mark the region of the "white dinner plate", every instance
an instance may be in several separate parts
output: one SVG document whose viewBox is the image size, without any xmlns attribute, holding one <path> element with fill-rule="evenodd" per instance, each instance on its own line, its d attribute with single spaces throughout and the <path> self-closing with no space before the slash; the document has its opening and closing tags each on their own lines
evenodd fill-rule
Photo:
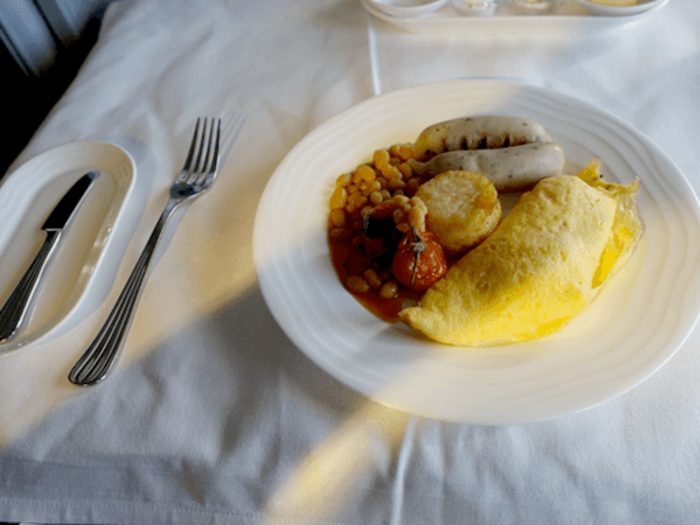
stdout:
<svg viewBox="0 0 700 525">
<path fill-rule="evenodd" d="M 254 235 L 255 261 L 263 294 L 275 318 L 294 343 L 316 364 L 343 383 L 374 400 L 408 412 L 439 419 L 476 424 L 502 424 L 538 421 L 590 408 L 628 391 L 660 368 L 682 344 L 697 322 L 700 305 L 700 205 L 690 184 L 670 159 L 642 133 L 613 115 L 580 100 L 540 88 L 491 80 L 467 80 L 433 84 L 393 92 L 361 103 L 318 127 L 293 148 L 276 170 L 266 188 L 257 212 Z M 639 176 L 642 185 L 635 197 L 645 230 L 627 265 L 610 280 L 588 309 L 556 335 L 528 343 L 482 348 L 453 347 L 430 342 L 402 324 L 388 324 L 373 316 L 344 289 L 332 268 L 326 234 L 329 197 L 338 176 L 371 159 L 374 150 L 399 142 L 413 141 L 422 129 L 435 122 L 472 114 L 505 114 L 537 119 L 566 150 L 568 173 L 574 173 L 596 156 L 602 159 L 605 178 L 627 184 Z"/>
<path fill-rule="evenodd" d="M 4 179 L 0 189 L 0 274 L 0 305 L 4 303 L 40 248 L 45 235 L 39 228 L 60 199 L 78 178 L 89 171 L 98 170 L 100 175 L 93 184 L 76 214 L 66 228 L 38 286 L 29 318 L 15 337 L 0 346 L 0 355 L 24 347 L 42 337 L 47 336 L 76 308 L 88 289 L 93 275 L 106 248 L 112 230 L 134 181 L 136 168 L 132 157 L 120 147 L 106 142 L 86 141 L 66 144 L 47 151 L 29 160 Z"/>
</svg>

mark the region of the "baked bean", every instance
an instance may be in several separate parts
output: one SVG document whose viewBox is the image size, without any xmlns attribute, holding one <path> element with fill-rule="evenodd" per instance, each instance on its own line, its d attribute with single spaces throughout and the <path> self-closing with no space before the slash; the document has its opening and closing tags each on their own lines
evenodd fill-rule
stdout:
<svg viewBox="0 0 700 525">
<path fill-rule="evenodd" d="M 397 169 L 401 172 L 404 179 L 408 179 L 413 177 L 414 175 L 414 171 L 412 167 L 407 163 L 402 163 L 398 165 Z"/>
<path fill-rule="evenodd" d="M 396 195 L 392 198 L 392 202 L 398 206 L 398 207 L 402 207 L 410 203 L 410 199 L 404 195 Z"/>
<path fill-rule="evenodd" d="M 330 206 L 331 210 L 341 209 L 346 205 L 348 195 L 346 189 L 343 187 L 338 187 L 333 193 L 330 199 Z"/>
<path fill-rule="evenodd" d="M 335 209 L 331 211 L 330 218 L 331 222 L 333 226 L 338 227 L 343 227 L 345 224 L 346 216 L 345 211 L 341 208 Z"/>
<path fill-rule="evenodd" d="M 352 181 L 352 174 L 348 173 L 346 173 L 337 178 L 336 182 L 336 186 L 339 187 L 345 187 L 349 185 Z"/>
<path fill-rule="evenodd" d="M 406 185 L 406 184 L 403 180 L 399 179 L 390 179 L 388 183 L 388 186 L 390 190 L 399 190 L 403 189 Z"/>
<path fill-rule="evenodd" d="M 361 193 L 352 193 L 348 199 L 348 203 L 353 205 L 355 209 L 361 209 L 367 203 L 368 199 L 366 196 Z"/>
<path fill-rule="evenodd" d="M 382 172 L 383 168 L 388 167 L 390 159 L 390 153 L 386 150 L 376 150 L 373 156 L 373 160 L 375 168 L 381 172 Z"/>
<path fill-rule="evenodd" d="M 372 212 L 373 208 L 373 206 L 372 205 L 368 205 L 364 207 L 363 207 L 360 212 L 360 216 L 364 219 Z"/>
<path fill-rule="evenodd" d="M 398 282 L 392 279 L 384 283 L 381 287 L 379 291 L 379 296 L 385 299 L 390 299 L 396 297 L 399 289 Z"/>
<path fill-rule="evenodd" d="M 365 293 L 369 291 L 370 287 L 366 280 L 360 276 L 350 276 L 347 280 L 347 285 L 350 290 L 360 293 Z"/>
<path fill-rule="evenodd" d="M 382 283 L 379 277 L 375 271 L 371 269 L 369 269 L 364 272 L 363 276 L 365 280 L 366 280 L 370 287 L 376 288 L 380 287 Z"/>
<path fill-rule="evenodd" d="M 388 165 L 380 170 L 385 179 L 387 179 L 389 187 L 392 181 L 398 180 L 402 179 L 403 175 L 395 166 L 391 165 Z"/>
<path fill-rule="evenodd" d="M 422 213 L 420 209 L 414 206 L 409 210 L 408 215 L 408 224 L 418 231 L 423 231 L 425 228 L 425 214 Z"/>
<path fill-rule="evenodd" d="M 360 184 L 363 182 L 368 183 L 372 183 L 376 178 L 376 173 L 374 169 L 369 166 L 365 165 L 360 165 L 355 171 L 353 175 L 353 182 L 356 184 Z"/>
</svg>

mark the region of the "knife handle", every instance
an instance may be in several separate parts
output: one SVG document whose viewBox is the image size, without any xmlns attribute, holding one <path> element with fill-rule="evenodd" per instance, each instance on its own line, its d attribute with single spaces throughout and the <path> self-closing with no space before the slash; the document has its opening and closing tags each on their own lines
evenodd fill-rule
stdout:
<svg viewBox="0 0 700 525">
<path fill-rule="evenodd" d="M 41 248 L 0 311 L 0 342 L 8 340 L 16 333 L 24 318 L 33 295 L 51 253 L 61 232 L 49 230 Z"/>
</svg>

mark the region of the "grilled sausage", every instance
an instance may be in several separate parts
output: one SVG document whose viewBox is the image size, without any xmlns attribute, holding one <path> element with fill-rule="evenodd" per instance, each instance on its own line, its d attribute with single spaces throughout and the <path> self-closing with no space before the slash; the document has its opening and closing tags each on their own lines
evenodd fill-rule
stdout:
<svg viewBox="0 0 700 525">
<path fill-rule="evenodd" d="M 565 164 L 565 158 L 563 148 L 555 142 L 541 142 L 504 148 L 466 151 L 450 151 L 439 154 L 424 164 L 414 160 L 410 161 L 411 166 L 418 175 L 424 178 L 429 178 L 447 171 L 476 171 L 489 178 L 499 192 L 528 191 L 541 179 L 560 174 Z"/>
<path fill-rule="evenodd" d="M 548 142 L 552 140 L 542 125 L 535 121 L 519 117 L 505 116 L 479 116 L 455 119 L 435 124 L 423 130 L 414 143 L 414 158 L 420 161 L 425 161 L 440 153 L 447 151 L 487 149 L 501 148 L 539 142 Z"/>
</svg>

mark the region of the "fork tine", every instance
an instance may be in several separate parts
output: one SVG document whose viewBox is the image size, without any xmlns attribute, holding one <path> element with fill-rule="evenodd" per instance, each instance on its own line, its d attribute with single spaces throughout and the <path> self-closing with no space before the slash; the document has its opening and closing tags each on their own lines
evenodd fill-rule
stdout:
<svg viewBox="0 0 700 525">
<path fill-rule="evenodd" d="M 217 124 L 216 135 L 214 145 L 214 149 L 212 163 L 210 167 L 209 174 L 213 175 L 217 172 L 219 159 L 220 138 L 221 128 L 221 119 L 217 119 Z"/>
<path fill-rule="evenodd" d="M 208 186 L 212 184 L 217 174 L 220 152 L 221 119 L 213 119 L 217 122 L 213 121 L 210 136 L 210 147 L 213 142 L 213 149 L 211 163 L 209 167 L 208 173 L 205 173 L 205 177 L 202 181 L 202 185 Z M 214 124 L 216 124 L 216 132 L 214 135 Z"/>
<path fill-rule="evenodd" d="M 196 178 L 200 170 L 204 166 L 201 164 L 202 158 L 202 154 L 204 150 L 205 145 L 205 141 L 207 137 L 207 123 L 208 119 L 205 117 L 203 121 L 202 130 L 200 141 L 199 149 L 197 155 L 195 165 L 192 170 L 192 173 Z"/>
<path fill-rule="evenodd" d="M 197 121 L 188 156 L 177 182 L 190 184 L 207 186 L 212 183 L 218 169 L 220 145 L 221 123 L 221 118 L 212 118 L 210 127 L 208 117 L 199 117 Z"/>
<path fill-rule="evenodd" d="M 207 168 L 209 165 L 212 147 L 212 139 L 214 131 L 215 121 L 216 119 L 212 118 L 211 125 L 209 129 L 208 138 L 206 146 L 206 152 L 201 164 L 195 172 L 190 182 L 194 184 L 202 185 L 206 182 L 207 172 Z M 204 134 L 202 140 L 202 150 L 204 150 Z M 206 126 L 203 132 L 207 131 Z"/>
<path fill-rule="evenodd" d="M 178 180 L 182 182 L 190 170 L 191 164 L 194 154 L 198 140 L 198 136 L 201 118 L 198 118 L 196 124 L 195 130 L 192 139 L 189 151 L 184 165 Z"/>
<path fill-rule="evenodd" d="M 212 140 L 214 129 L 216 119 L 212 119 L 211 125 L 209 133 L 209 139 L 207 142 L 207 148 L 205 158 L 201 168 L 202 173 L 206 172 L 210 161 L 210 157 L 212 148 Z"/>
</svg>

